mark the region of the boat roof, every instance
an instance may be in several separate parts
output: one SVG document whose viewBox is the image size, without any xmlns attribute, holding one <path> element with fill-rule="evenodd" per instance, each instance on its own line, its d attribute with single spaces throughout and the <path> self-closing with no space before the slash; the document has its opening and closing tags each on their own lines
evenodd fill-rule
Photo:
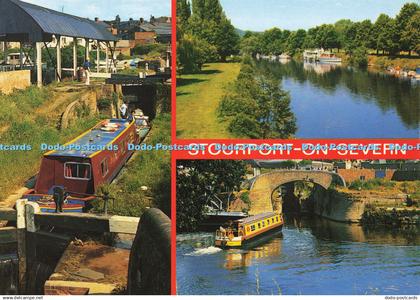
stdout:
<svg viewBox="0 0 420 300">
<path fill-rule="evenodd" d="M 108 119 L 102 121 L 95 126 L 69 142 L 65 144 L 58 150 L 53 150 L 47 153 L 43 156 L 55 156 L 78 157 L 83 158 L 90 157 L 94 154 L 101 151 L 109 144 L 113 143 L 131 124 L 125 119 Z M 105 124 L 110 124 L 110 126 L 115 126 L 115 130 L 109 131 L 104 131 Z"/>
<path fill-rule="evenodd" d="M 237 220 L 236 222 L 245 224 L 249 223 L 253 223 L 253 222 L 267 218 L 272 217 L 278 215 L 274 212 L 265 212 L 267 213 L 263 213 L 255 215 L 245 218 Z"/>
</svg>

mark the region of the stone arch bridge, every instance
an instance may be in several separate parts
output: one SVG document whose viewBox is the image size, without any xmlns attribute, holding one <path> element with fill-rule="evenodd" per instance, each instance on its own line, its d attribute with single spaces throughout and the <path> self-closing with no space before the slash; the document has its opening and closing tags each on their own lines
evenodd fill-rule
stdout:
<svg viewBox="0 0 420 300">
<path fill-rule="evenodd" d="M 314 183 L 326 189 L 328 189 L 332 183 L 339 185 L 345 186 L 346 184 L 343 178 L 336 173 L 332 172 L 316 170 L 279 170 L 259 175 L 254 178 L 250 188 L 250 192 L 251 210 L 248 212 L 253 215 L 264 212 L 269 212 L 273 211 L 271 197 L 273 190 L 282 185 L 297 181 L 305 181 Z"/>
</svg>

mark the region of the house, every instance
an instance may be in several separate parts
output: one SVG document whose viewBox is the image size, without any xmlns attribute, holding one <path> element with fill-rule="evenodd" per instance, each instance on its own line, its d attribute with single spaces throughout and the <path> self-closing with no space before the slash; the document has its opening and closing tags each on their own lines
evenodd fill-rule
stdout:
<svg viewBox="0 0 420 300">
<path fill-rule="evenodd" d="M 172 29 L 170 17 L 162 17 L 156 18 L 151 16 L 149 21 L 147 21 L 142 18 L 135 20 L 131 18 L 127 21 L 121 21 L 120 17 L 116 16 L 115 20 L 111 21 L 106 21 L 107 24 L 116 30 L 118 38 L 121 40 L 126 40 L 133 41 L 132 43 L 133 47 L 140 45 L 159 43 L 171 43 L 171 29 Z"/>
</svg>

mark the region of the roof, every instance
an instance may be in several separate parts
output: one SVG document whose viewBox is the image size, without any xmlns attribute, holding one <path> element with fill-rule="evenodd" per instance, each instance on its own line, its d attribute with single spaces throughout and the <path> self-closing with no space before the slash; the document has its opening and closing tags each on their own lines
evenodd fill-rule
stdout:
<svg viewBox="0 0 420 300">
<path fill-rule="evenodd" d="M 145 31 L 152 31 L 156 32 L 157 35 L 171 35 L 172 31 L 171 28 L 172 28 L 170 23 L 158 23 L 154 22 L 156 23 L 144 23 L 140 25 L 140 28 L 144 30 Z"/>
<path fill-rule="evenodd" d="M 57 150 L 46 153 L 45 156 L 54 156 L 77 157 L 86 158 L 101 150 L 114 141 L 123 131 L 129 127 L 130 123 L 127 122 L 127 120 L 119 119 L 112 119 L 108 120 L 104 120 L 97 125 L 91 129 L 87 131 L 75 139 L 67 143 Z M 114 131 L 105 131 L 101 129 L 107 123 L 111 124 L 115 124 L 119 127 Z"/>
<path fill-rule="evenodd" d="M 265 218 L 276 216 L 277 214 L 273 212 L 265 212 L 267 213 L 263 213 L 252 216 L 245 218 L 237 220 L 236 222 L 245 224 L 254 222 L 258 220 L 261 220 Z"/>
<path fill-rule="evenodd" d="M 35 42 L 50 41 L 52 35 L 57 35 L 80 38 L 86 38 L 103 41 L 115 41 L 116 37 L 109 32 L 106 27 L 101 24 L 97 24 L 95 21 L 80 17 L 63 13 L 39 6 L 18 0 L 0 0 L 0 37 L 6 35 L 9 41 L 20 41 Z"/>
</svg>

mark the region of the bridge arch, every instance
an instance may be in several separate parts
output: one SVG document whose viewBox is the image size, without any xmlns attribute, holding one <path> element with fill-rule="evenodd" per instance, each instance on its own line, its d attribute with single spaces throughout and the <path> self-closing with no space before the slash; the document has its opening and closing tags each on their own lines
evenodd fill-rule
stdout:
<svg viewBox="0 0 420 300">
<path fill-rule="evenodd" d="M 315 183 L 325 189 L 328 189 L 332 183 L 339 185 L 346 186 L 344 179 L 338 174 L 333 172 L 314 170 L 279 170 L 260 175 L 254 178 L 250 188 L 250 192 L 251 208 L 249 212 L 251 214 L 255 214 L 273 211 L 272 198 L 272 192 L 280 186 L 289 183 L 299 181 L 303 181 Z"/>
</svg>

